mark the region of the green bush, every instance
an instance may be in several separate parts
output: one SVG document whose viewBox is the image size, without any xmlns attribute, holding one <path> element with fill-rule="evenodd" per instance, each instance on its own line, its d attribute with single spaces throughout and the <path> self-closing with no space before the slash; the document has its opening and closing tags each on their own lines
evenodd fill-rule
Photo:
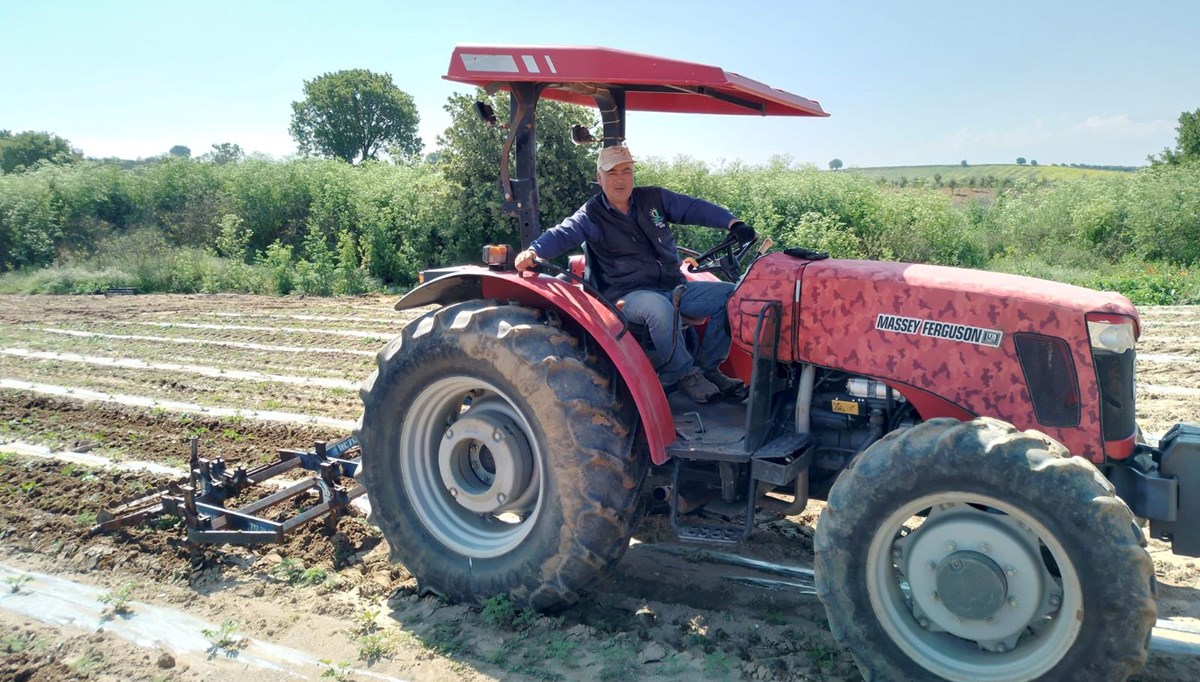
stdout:
<svg viewBox="0 0 1200 682">
<path fill-rule="evenodd" d="M 499 152 L 487 138 L 466 157 L 443 156 L 444 163 L 394 165 L 374 162 L 351 166 L 340 161 L 309 159 L 275 162 L 258 159 L 222 164 L 180 157 L 156 160 L 128 170 L 103 162 L 39 166 L 24 173 L 0 175 L 0 274 L 0 291 L 80 293 L 130 285 L 145 291 L 352 294 L 383 287 L 410 288 L 423 268 L 475 261 L 483 243 L 512 237 L 515 222 L 499 215 L 493 171 Z M 960 204 L 948 193 L 905 178 L 903 188 L 856 173 L 828 172 L 781 157 L 759 166 L 736 162 L 714 167 L 686 156 L 669 161 L 639 158 L 638 183 L 660 185 L 722 204 L 781 246 L 807 246 L 840 256 L 1046 273 L 1051 278 L 1121 291 L 1138 301 L 1194 301 L 1193 273 L 1200 267 L 1200 165 L 1160 166 L 1135 172 L 1045 183 L 981 178 L 981 184 L 1006 187 L 992 196 Z M 581 178 L 576 189 L 544 183 L 543 225 L 554 225 L 588 192 Z M 705 250 L 724 237 L 720 230 L 682 226 L 677 237 L 681 245 Z M 561 179 L 586 176 L 577 154 L 553 169 Z M 549 112 L 554 123 L 565 123 L 571 111 Z"/>
<path fill-rule="evenodd" d="M 267 247 L 265 254 L 260 259 L 260 264 L 266 267 L 270 273 L 273 292 L 282 295 L 286 295 L 292 292 L 295 287 L 294 267 L 292 258 L 293 250 L 290 245 L 283 245 L 278 240 Z"/>
<path fill-rule="evenodd" d="M 860 238 L 851 231 L 835 217 L 815 212 L 811 212 L 802 216 L 796 225 L 784 231 L 783 237 L 785 245 L 799 245 L 827 253 L 836 258 L 866 258 L 867 254 Z"/>
</svg>

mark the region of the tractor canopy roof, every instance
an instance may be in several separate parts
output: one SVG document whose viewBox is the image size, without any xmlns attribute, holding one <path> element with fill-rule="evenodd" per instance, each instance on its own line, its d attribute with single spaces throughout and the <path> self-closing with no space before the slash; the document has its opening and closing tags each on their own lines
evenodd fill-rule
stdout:
<svg viewBox="0 0 1200 682">
<path fill-rule="evenodd" d="M 619 91 L 623 93 L 625 109 L 662 112 L 778 116 L 828 116 L 819 103 L 713 66 L 599 47 L 563 47 L 459 45 L 453 53 L 445 79 L 477 86 L 491 92 L 512 87 L 515 83 L 536 83 L 544 86 L 541 97 L 587 106 L 597 106 L 596 93 Z"/>
</svg>

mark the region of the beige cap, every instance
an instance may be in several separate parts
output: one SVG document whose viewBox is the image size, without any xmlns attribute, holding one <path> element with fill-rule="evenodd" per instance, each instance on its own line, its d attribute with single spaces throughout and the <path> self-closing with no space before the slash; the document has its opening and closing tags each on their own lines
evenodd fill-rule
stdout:
<svg viewBox="0 0 1200 682">
<path fill-rule="evenodd" d="M 622 163 L 633 163 L 634 160 L 628 148 L 624 146 L 610 146 L 602 149 L 598 156 L 597 163 L 597 169 L 601 171 L 607 171 Z"/>
</svg>

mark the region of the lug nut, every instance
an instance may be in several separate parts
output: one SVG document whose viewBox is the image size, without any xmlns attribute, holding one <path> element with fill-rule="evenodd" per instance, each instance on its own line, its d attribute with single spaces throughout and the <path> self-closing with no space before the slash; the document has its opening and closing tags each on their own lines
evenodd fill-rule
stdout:
<svg viewBox="0 0 1200 682">
<path fill-rule="evenodd" d="M 451 488 L 450 487 L 449 492 L 451 496 L 456 498 L 458 496 L 459 492 L 456 488 Z"/>
<path fill-rule="evenodd" d="M 447 429 L 444 434 L 447 439 L 453 438 L 454 433 L 452 429 Z"/>
<path fill-rule="evenodd" d="M 929 622 L 927 618 L 922 617 L 918 619 L 918 623 L 921 628 L 926 629 L 929 627 Z"/>
<path fill-rule="evenodd" d="M 952 552 L 956 550 L 957 546 L 955 542 L 952 541 L 947 543 L 946 548 L 947 552 Z"/>
<path fill-rule="evenodd" d="M 1059 606 L 1061 603 L 1061 599 L 1058 595 L 1054 595 L 1050 597 L 1049 602 L 1052 606 Z"/>
<path fill-rule="evenodd" d="M 989 544 L 985 542 L 980 545 L 979 549 L 982 553 L 986 553 L 990 552 L 991 548 Z"/>
<path fill-rule="evenodd" d="M 498 503 L 500 504 L 504 504 L 507 500 L 507 496 L 503 493 L 498 493 L 496 498 Z"/>
<path fill-rule="evenodd" d="M 1014 597 L 1009 599 L 1008 603 L 1011 608 L 1016 608 L 1018 604 L 1018 600 Z"/>
<path fill-rule="evenodd" d="M 504 435 L 500 429 L 496 429 L 493 434 L 493 438 L 495 442 L 500 442 L 504 439 Z"/>
</svg>

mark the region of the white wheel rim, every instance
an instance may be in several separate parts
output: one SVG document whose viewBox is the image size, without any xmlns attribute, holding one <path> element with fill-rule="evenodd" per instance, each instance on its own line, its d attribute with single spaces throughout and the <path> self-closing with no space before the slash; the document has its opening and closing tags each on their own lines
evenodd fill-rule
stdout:
<svg viewBox="0 0 1200 682">
<path fill-rule="evenodd" d="M 950 492 L 923 496 L 894 511 L 877 530 L 868 549 L 867 586 L 873 612 L 889 637 L 911 659 L 930 672 L 949 679 L 967 679 L 980 682 L 1034 680 L 1051 670 L 1073 645 L 1082 626 L 1083 606 L 1079 575 L 1064 548 L 1047 528 L 1031 515 L 999 499 L 974 493 Z M 1010 587 L 991 619 L 956 616 L 956 610 L 940 606 L 928 574 L 944 570 L 946 561 L 965 554 L 979 566 L 996 564 Z M 911 518 L 929 510 L 924 522 L 910 524 Z M 901 529 L 914 526 L 909 534 L 897 541 Z M 1042 560 L 1046 552 L 1054 562 Z M 964 611 L 959 601 L 957 613 Z"/>
<path fill-rule="evenodd" d="M 491 558 L 511 552 L 529 535 L 541 512 L 545 471 L 530 424 L 508 396 L 487 381 L 454 375 L 433 382 L 417 395 L 404 417 L 397 456 L 405 492 L 418 517 L 432 536 L 452 550 L 470 558 Z"/>
</svg>

